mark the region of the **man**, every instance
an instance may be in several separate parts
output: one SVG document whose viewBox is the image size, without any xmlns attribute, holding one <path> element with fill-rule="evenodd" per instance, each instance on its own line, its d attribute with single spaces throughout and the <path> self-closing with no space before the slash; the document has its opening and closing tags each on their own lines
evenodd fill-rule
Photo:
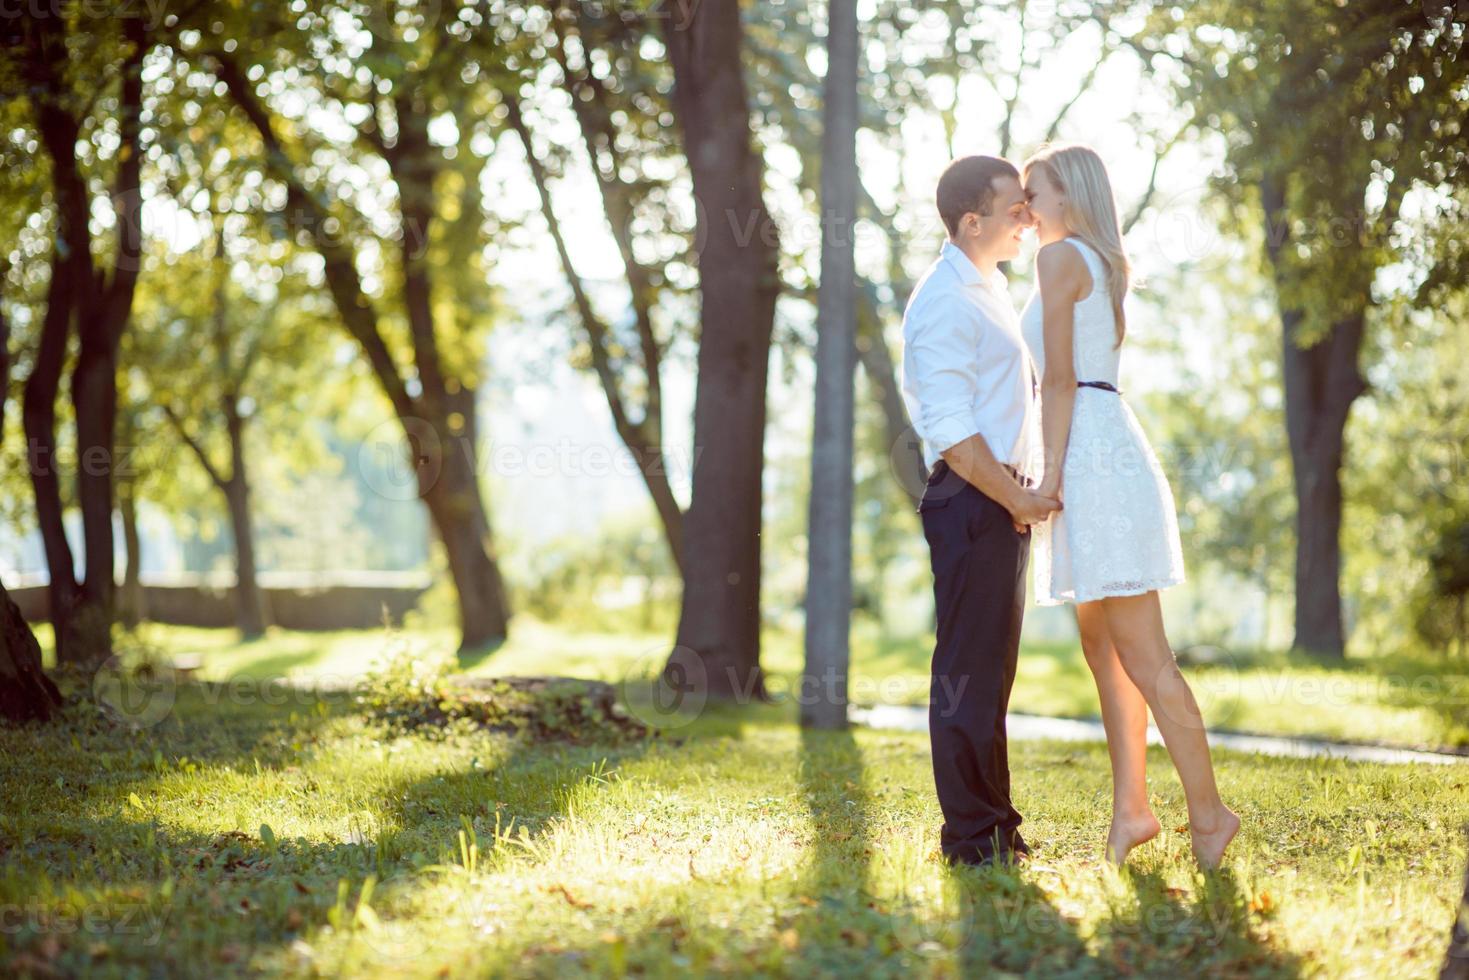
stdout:
<svg viewBox="0 0 1469 980">
<path fill-rule="evenodd" d="M 1031 852 L 1018 830 L 1022 818 L 1011 803 L 1005 717 L 1016 668 L 1025 597 L 1031 526 L 1059 508 L 1059 501 L 1032 493 L 1042 461 L 1036 376 L 998 263 L 1017 256 L 1022 233 L 1032 223 L 1017 169 L 1002 158 L 971 155 L 951 162 L 939 181 L 935 202 L 948 234 L 940 254 L 917 284 L 904 313 L 901 373 L 903 397 L 931 472 L 918 509 L 931 554 L 937 625 L 932 671 L 929 720 L 936 790 L 944 819 L 939 841 L 946 862 L 984 865 Z"/>
</svg>

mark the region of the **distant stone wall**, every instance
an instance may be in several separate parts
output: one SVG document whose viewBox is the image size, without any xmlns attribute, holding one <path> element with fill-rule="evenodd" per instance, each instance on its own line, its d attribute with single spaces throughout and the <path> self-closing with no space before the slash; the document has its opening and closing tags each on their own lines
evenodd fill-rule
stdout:
<svg viewBox="0 0 1469 980">
<path fill-rule="evenodd" d="M 414 608 L 430 584 L 426 576 L 395 573 L 356 573 L 326 577 L 268 573 L 260 577 L 270 623 L 291 630 L 331 630 L 381 627 L 384 607 L 393 624 L 401 624 L 405 612 Z M 174 576 L 165 581 L 144 579 L 143 588 L 146 619 L 156 622 L 201 627 L 231 627 L 236 624 L 232 581 L 209 576 Z M 19 585 L 7 590 L 29 622 L 49 620 L 47 588 L 44 584 Z"/>
</svg>

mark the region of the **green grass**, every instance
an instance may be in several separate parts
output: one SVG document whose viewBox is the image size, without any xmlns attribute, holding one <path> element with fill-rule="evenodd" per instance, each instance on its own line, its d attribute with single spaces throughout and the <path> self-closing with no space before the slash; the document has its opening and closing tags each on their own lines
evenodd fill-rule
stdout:
<svg viewBox="0 0 1469 980">
<path fill-rule="evenodd" d="M 1211 728 L 1417 746 L 1469 745 L 1469 664 L 1442 656 L 1353 658 L 1338 666 L 1325 666 L 1300 655 L 1252 652 L 1213 666 L 1185 668 Z M 167 655 L 202 653 L 207 679 L 293 677 L 347 680 L 367 672 L 386 644 L 382 630 L 308 633 L 272 630 L 264 640 L 240 644 L 234 631 L 148 625 L 142 627 L 138 643 Z M 652 674 L 666 659 L 669 641 L 665 635 L 630 632 L 571 632 L 524 615 L 517 617 L 510 640 L 500 650 L 470 657 L 464 663 L 468 673 L 493 675 L 558 674 L 614 681 Z M 927 703 L 932 636 L 881 637 L 867 620 L 859 620 L 854 633 L 850 696 L 855 703 Z M 1014 711 L 1066 717 L 1098 717 L 1097 694 L 1090 673 L 1076 643 L 1025 643 L 1011 702 Z M 776 694 L 796 691 L 802 663 L 800 635 L 772 630 L 765 636 L 762 660 Z M 450 630 L 409 633 L 412 643 L 451 650 L 457 640 Z M 44 646 L 50 641 L 43 625 L 39 634 Z"/>
<path fill-rule="evenodd" d="M 1037 859 L 1019 871 L 946 871 L 935 859 L 939 818 L 924 735 L 873 731 L 802 733 L 791 703 L 711 710 L 658 738 L 617 745 L 531 744 L 472 730 L 398 736 L 376 724 L 345 694 L 264 699 L 257 683 L 221 687 L 185 685 L 161 722 L 132 733 L 79 704 L 51 727 L 0 731 L 0 974 L 232 975 L 656 975 L 734 971 L 790 976 L 958 976 L 994 971 L 1038 975 L 1433 975 L 1443 951 L 1466 856 L 1458 826 L 1469 806 L 1469 770 L 1455 766 L 1391 766 L 1218 754 L 1220 789 L 1245 822 L 1224 875 L 1196 876 L 1189 857 L 1180 789 L 1160 749 L 1150 751 L 1153 802 L 1166 831 L 1136 853 L 1132 872 L 1118 876 L 1099 862 L 1110 786 L 1103 746 L 1020 742 L 1012 747 L 1013 790 Z"/>
</svg>

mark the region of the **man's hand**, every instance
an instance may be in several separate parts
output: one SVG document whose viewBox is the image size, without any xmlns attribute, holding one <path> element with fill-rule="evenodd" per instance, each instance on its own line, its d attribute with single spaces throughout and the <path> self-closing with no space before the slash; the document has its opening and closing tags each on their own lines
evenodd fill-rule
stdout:
<svg viewBox="0 0 1469 980">
<path fill-rule="evenodd" d="M 1015 498 L 1009 507 L 1015 529 L 1019 533 L 1024 533 L 1029 525 L 1043 522 L 1053 513 L 1061 509 L 1061 502 L 1056 498 L 1042 495 L 1031 490 L 1022 490 Z"/>
</svg>

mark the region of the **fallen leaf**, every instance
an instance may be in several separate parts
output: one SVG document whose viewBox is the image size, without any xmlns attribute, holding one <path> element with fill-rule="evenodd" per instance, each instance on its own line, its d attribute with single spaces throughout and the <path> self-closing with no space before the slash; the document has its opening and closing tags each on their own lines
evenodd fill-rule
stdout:
<svg viewBox="0 0 1469 980">
<path fill-rule="evenodd" d="M 575 897 L 563 883 L 558 883 L 552 886 L 548 886 L 544 889 L 549 892 L 554 891 L 559 891 L 569 904 L 578 908 L 590 908 L 594 906 L 594 903 L 581 900 Z"/>
</svg>

